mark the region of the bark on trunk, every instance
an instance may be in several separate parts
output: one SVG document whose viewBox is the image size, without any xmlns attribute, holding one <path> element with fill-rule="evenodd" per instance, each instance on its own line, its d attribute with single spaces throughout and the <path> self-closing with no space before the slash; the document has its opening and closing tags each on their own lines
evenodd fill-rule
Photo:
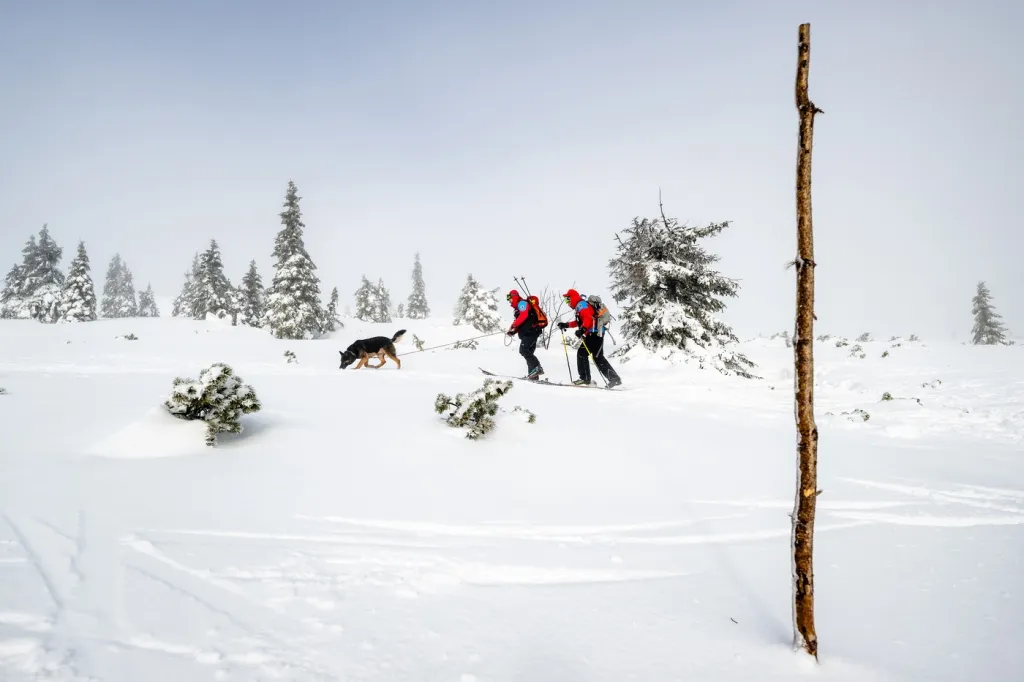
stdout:
<svg viewBox="0 0 1024 682">
<path fill-rule="evenodd" d="M 797 235 L 798 254 L 795 262 L 797 275 L 797 295 L 794 348 L 795 372 L 795 416 L 798 435 L 798 470 L 795 506 L 792 519 L 794 645 L 817 659 L 818 643 L 814 621 L 813 558 L 813 536 L 817 494 L 817 455 L 818 433 L 814 417 L 813 400 L 814 375 L 813 354 L 814 330 L 814 263 L 811 193 L 811 168 L 814 115 L 821 112 L 808 98 L 808 83 L 810 52 L 810 24 L 800 24 L 798 35 L 798 61 L 796 81 L 796 104 L 799 115 L 799 136 L 796 185 Z"/>
</svg>

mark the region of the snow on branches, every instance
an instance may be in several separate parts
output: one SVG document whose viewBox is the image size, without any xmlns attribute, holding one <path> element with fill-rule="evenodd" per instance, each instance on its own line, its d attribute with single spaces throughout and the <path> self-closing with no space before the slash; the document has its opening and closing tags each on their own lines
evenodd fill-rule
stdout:
<svg viewBox="0 0 1024 682">
<path fill-rule="evenodd" d="M 430 310 L 426 298 L 422 267 L 419 252 L 415 256 L 412 277 L 413 285 L 404 312 L 409 319 L 426 319 L 430 314 Z"/>
<path fill-rule="evenodd" d="M 720 259 L 701 248 L 698 241 L 718 234 L 728 226 L 729 222 L 713 223 L 703 227 L 680 226 L 675 219 L 666 219 L 663 213 L 660 219 L 638 219 L 618 237 L 617 255 L 609 261 L 612 296 L 617 303 L 627 302 L 619 317 L 626 343 L 615 354 L 629 356 L 631 350 L 641 347 L 666 357 L 681 353 L 684 359 L 697 361 L 700 367 L 710 366 L 722 373 L 752 378 L 749 369 L 755 366 L 753 362 L 729 347 L 739 341 L 731 328 L 715 316 L 725 308 L 723 297 L 735 297 L 739 287 L 736 282 L 723 276 L 711 267 Z"/>
<path fill-rule="evenodd" d="M 61 295 L 60 310 L 60 321 L 65 322 L 87 322 L 97 320 L 97 300 L 95 290 L 95 286 L 90 273 L 90 261 L 83 242 L 79 241 L 75 258 L 71 262 Z"/>
<path fill-rule="evenodd" d="M 189 378 L 175 378 L 171 395 L 163 404 L 172 415 L 183 420 L 201 420 L 207 423 L 206 445 L 216 446 L 218 432 L 241 433 L 242 427 L 238 420 L 241 415 L 258 412 L 262 406 L 253 388 L 235 375 L 233 369 L 225 363 L 216 363 L 201 371 L 197 380 Z"/>
<path fill-rule="evenodd" d="M 104 284 L 100 310 L 103 318 L 125 318 L 138 316 L 138 301 L 132 272 L 121 258 L 119 254 L 115 254 L 109 263 Z"/>
<path fill-rule="evenodd" d="M 502 318 L 498 310 L 497 289 L 491 290 L 485 290 L 470 273 L 461 292 L 454 311 L 454 325 L 466 324 L 484 333 L 496 332 L 502 328 Z"/>
<path fill-rule="evenodd" d="M 320 298 L 320 281 L 316 273 L 316 267 L 306 249 L 303 236 L 304 223 L 302 223 L 296 184 L 289 180 L 283 211 L 280 216 L 283 227 L 276 236 L 273 255 L 275 259 L 275 272 L 266 303 L 267 309 L 266 318 L 272 334 L 279 339 L 305 339 L 318 337 L 322 333 L 325 314 Z"/>
<path fill-rule="evenodd" d="M 390 292 L 384 287 L 382 279 L 376 284 L 371 283 L 364 274 L 360 288 L 355 292 L 356 306 L 355 317 L 360 320 L 369 322 L 382 323 L 392 322 Z"/>
<path fill-rule="evenodd" d="M 467 428 L 466 439 L 476 440 L 493 431 L 497 424 L 494 418 L 502 408 L 498 404 L 498 400 L 513 388 L 512 380 L 498 381 L 490 378 L 484 380 L 483 386 L 469 394 L 458 393 L 454 398 L 439 392 L 435 401 L 435 412 L 445 417 L 447 425 L 454 428 Z M 525 414 L 528 423 L 534 423 L 536 419 L 535 414 L 518 406 L 511 411 Z"/>
<path fill-rule="evenodd" d="M 974 317 L 974 325 L 972 329 L 972 345 L 1008 345 L 1007 330 L 1000 314 L 996 312 L 992 300 L 992 295 L 985 282 L 981 281 L 977 284 L 976 293 L 972 301 L 972 313 Z"/>
<path fill-rule="evenodd" d="M 63 255 L 63 249 L 57 245 L 49 233 L 48 226 L 44 224 L 39 233 L 39 240 L 33 234 L 23 249 L 22 263 L 14 265 L 8 273 L 0 297 L 0 318 L 34 319 L 46 323 L 54 323 L 60 319 L 60 306 L 62 290 L 65 284 L 65 277 L 58 267 Z"/>
</svg>

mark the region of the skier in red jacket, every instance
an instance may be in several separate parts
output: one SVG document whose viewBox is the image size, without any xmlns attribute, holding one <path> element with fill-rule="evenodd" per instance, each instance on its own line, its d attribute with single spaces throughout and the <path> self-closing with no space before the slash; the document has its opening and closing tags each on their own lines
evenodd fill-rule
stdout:
<svg viewBox="0 0 1024 682">
<path fill-rule="evenodd" d="M 592 355 L 598 369 L 611 387 L 619 386 L 622 381 L 603 353 L 604 328 L 598 329 L 593 307 L 574 289 L 569 289 L 563 296 L 575 314 L 575 320 L 568 322 L 558 322 L 558 328 L 563 331 L 569 328 L 577 328 L 576 334 L 581 340 L 581 345 L 577 351 L 577 361 L 579 378 L 572 383 L 576 384 L 589 385 L 591 381 L 591 370 L 589 360 Z"/>
<path fill-rule="evenodd" d="M 508 336 L 514 336 L 518 333 L 520 340 L 519 352 L 527 362 L 528 373 L 525 379 L 536 380 L 545 373 L 535 353 L 538 341 L 543 330 L 536 312 L 526 299 L 522 298 L 518 291 L 514 289 L 508 293 L 506 298 L 517 315 L 507 333 Z"/>
</svg>

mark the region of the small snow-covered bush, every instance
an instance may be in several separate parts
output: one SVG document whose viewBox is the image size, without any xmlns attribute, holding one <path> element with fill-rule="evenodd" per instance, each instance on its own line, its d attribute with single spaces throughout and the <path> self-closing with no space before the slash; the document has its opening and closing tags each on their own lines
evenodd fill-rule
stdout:
<svg viewBox="0 0 1024 682">
<path fill-rule="evenodd" d="M 858 421 L 867 422 L 870 418 L 870 414 L 864 410 L 859 408 L 856 408 L 851 411 L 844 411 L 838 414 L 841 416 L 846 417 L 847 421 L 853 422 Z M 835 412 L 826 412 L 825 416 L 835 416 Z"/>
<path fill-rule="evenodd" d="M 423 351 L 425 342 L 421 339 L 414 333 L 412 337 L 413 342 L 418 351 Z"/>
<path fill-rule="evenodd" d="M 290 350 L 287 350 L 284 352 L 284 356 L 288 364 L 296 363 L 297 365 L 298 361 L 294 352 Z"/>
<path fill-rule="evenodd" d="M 863 350 L 861 346 L 858 344 L 850 348 L 849 357 L 854 357 L 862 359 L 866 358 L 866 354 Z"/>
<path fill-rule="evenodd" d="M 910 400 L 915 402 L 919 405 L 924 406 L 920 398 L 912 397 L 902 397 L 894 396 L 889 392 L 887 391 L 882 394 L 881 401 L 885 402 L 889 401 L 904 400 Z"/>
<path fill-rule="evenodd" d="M 464 341 L 461 340 L 456 342 L 449 348 L 450 350 L 463 349 L 475 350 L 478 349 L 478 342 L 473 339 L 468 340 Z"/>
<path fill-rule="evenodd" d="M 856 341 L 861 343 L 873 341 L 870 332 L 866 332 L 857 337 Z"/>
<path fill-rule="evenodd" d="M 186 420 L 204 420 L 207 424 L 206 445 L 215 447 L 218 432 L 241 433 L 242 427 L 238 420 L 241 415 L 259 412 L 261 404 L 253 388 L 235 375 L 233 369 L 224 363 L 216 363 L 201 371 L 197 380 L 189 378 L 175 378 L 171 395 L 164 404 L 173 416 Z"/>
<path fill-rule="evenodd" d="M 139 336 L 138 338 L 134 333 L 130 333 L 126 335 L 120 335 L 114 338 L 118 339 L 122 339 L 131 341 L 134 340 L 138 340 Z"/>
<path fill-rule="evenodd" d="M 494 417 L 501 408 L 498 404 L 498 400 L 513 388 L 512 380 L 499 381 L 489 378 L 484 380 L 483 386 L 469 394 L 458 393 L 454 398 L 439 392 L 435 401 L 435 411 L 446 418 L 446 423 L 453 428 L 468 428 L 466 438 L 476 440 L 492 431 L 497 425 Z M 512 411 L 525 413 L 528 423 L 534 423 L 537 415 L 517 405 Z"/>
<path fill-rule="evenodd" d="M 527 422 L 532 424 L 536 422 L 536 414 L 531 411 L 518 405 L 513 408 L 513 413 L 521 413 L 525 415 Z"/>
<path fill-rule="evenodd" d="M 566 347 L 573 350 L 576 350 L 580 348 L 582 344 L 582 340 L 581 337 L 577 337 L 574 333 L 571 332 L 567 334 L 563 334 L 563 337 Z"/>
</svg>

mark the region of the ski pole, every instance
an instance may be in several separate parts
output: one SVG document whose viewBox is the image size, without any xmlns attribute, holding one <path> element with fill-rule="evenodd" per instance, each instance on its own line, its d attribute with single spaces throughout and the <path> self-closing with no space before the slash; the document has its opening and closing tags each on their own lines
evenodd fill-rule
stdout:
<svg viewBox="0 0 1024 682">
<path fill-rule="evenodd" d="M 514 277 L 516 284 L 524 290 L 528 297 L 531 295 L 529 289 L 527 285 L 525 275 L 520 277 Z"/>
<path fill-rule="evenodd" d="M 571 365 L 569 359 L 566 340 L 563 330 L 561 333 L 563 344 L 563 350 L 564 348 L 567 363 L 567 367 L 569 374 L 570 382 L 573 381 L 571 369 Z"/>
</svg>

